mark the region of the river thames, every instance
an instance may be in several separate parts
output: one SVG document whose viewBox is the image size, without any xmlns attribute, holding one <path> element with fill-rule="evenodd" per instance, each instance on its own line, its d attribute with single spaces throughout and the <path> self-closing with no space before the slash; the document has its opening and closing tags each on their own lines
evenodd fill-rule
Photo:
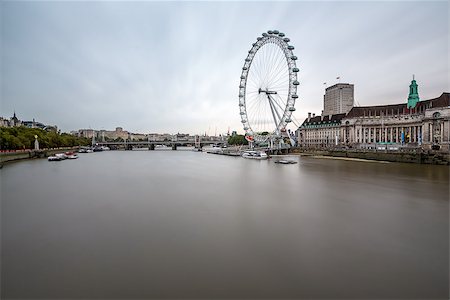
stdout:
<svg viewBox="0 0 450 300">
<path fill-rule="evenodd" d="M 449 168 L 444 166 L 350 161 L 291 156 L 299 163 L 294 165 L 280 165 L 270 161 L 258 161 L 186 151 L 113 151 L 80 155 L 80 159 L 57 162 L 34 160 L 5 165 L 1 171 L 1 298 L 205 298 L 449 298 Z"/>
</svg>

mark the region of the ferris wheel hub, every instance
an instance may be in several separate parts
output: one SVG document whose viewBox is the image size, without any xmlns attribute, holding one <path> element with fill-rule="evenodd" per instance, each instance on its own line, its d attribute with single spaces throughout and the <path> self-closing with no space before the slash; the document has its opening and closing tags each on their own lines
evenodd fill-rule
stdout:
<svg viewBox="0 0 450 300">
<path fill-rule="evenodd" d="M 273 94 L 277 94 L 277 91 L 273 91 L 267 90 L 269 89 L 264 90 L 260 88 L 259 87 L 258 94 L 263 93 L 267 94 L 265 95 Z"/>
</svg>

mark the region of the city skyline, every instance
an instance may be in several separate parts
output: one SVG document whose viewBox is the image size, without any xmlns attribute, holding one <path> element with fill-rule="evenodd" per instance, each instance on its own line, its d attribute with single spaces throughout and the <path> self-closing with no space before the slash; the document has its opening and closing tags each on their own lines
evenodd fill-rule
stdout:
<svg viewBox="0 0 450 300">
<path fill-rule="evenodd" d="M 431 99 L 448 90 L 448 2 L 381 2 L 334 2 L 330 3 L 286 2 L 279 3 L 265 2 L 222 2 L 218 3 L 202 2 L 79 3 L 57 2 L 1 2 L 2 46 L 2 99 L 1 116 L 10 116 L 15 109 L 21 119 L 35 119 L 45 123 L 55 124 L 65 132 L 82 128 L 111 129 L 120 126 L 133 132 L 204 133 L 223 133 L 233 129 L 242 132 L 238 107 L 238 89 L 240 72 L 247 52 L 258 35 L 270 29 L 282 30 L 290 38 L 298 57 L 300 87 L 295 116 L 300 124 L 309 112 L 319 113 L 323 110 L 324 81 L 329 86 L 341 81 L 355 84 L 355 103 L 362 106 L 406 102 L 411 77 L 415 73 L 421 99 Z"/>
</svg>

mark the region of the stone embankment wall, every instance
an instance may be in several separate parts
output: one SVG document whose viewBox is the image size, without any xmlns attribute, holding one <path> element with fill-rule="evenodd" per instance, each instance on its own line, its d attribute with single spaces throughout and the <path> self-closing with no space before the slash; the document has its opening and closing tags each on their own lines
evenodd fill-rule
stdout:
<svg viewBox="0 0 450 300">
<path fill-rule="evenodd" d="M 0 153 L 0 168 L 2 167 L 4 163 L 18 161 L 28 159 L 40 158 L 44 158 L 53 155 L 57 153 L 62 153 L 68 151 L 73 151 L 78 150 L 78 146 L 73 148 L 62 148 L 58 149 L 40 150 L 35 151 L 35 150 L 26 151 L 10 152 L 4 152 Z"/>
<path fill-rule="evenodd" d="M 305 155 L 317 155 L 337 157 L 343 157 L 363 159 L 383 161 L 427 164 L 450 165 L 450 157 L 449 153 L 437 152 L 432 151 L 426 152 L 403 152 L 381 151 L 363 151 L 341 150 L 310 150 L 297 148 L 292 150 L 292 153 L 299 153 Z"/>
</svg>

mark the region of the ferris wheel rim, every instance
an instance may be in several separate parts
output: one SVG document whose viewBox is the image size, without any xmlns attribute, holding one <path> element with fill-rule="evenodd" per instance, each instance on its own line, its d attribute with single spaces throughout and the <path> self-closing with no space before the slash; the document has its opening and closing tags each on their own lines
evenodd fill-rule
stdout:
<svg viewBox="0 0 450 300">
<path fill-rule="evenodd" d="M 271 136 L 280 136 L 282 132 L 286 130 L 286 126 L 291 122 L 291 118 L 294 108 L 295 102 L 298 97 L 297 92 L 297 87 L 299 83 L 297 79 L 297 74 L 299 70 L 296 65 L 297 57 L 293 54 L 294 46 L 289 44 L 290 40 L 284 34 L 276 30 L 270 30 L 266 33 L 263 33 L 252 45 L 245 60 L 240 79 L 239 94 L 239 103 L 241 119 L 246 135 L 251 135 L 256 142 L 264 142 Z M 263 136 L 262 132 L 256 132 L 249 121 L 249 117 L 247 103 L 247 96 L 246 92 L 248 83 L 248 78 L 255 58 L 261 48 L 269 44 L 275 44 L 283 54 L 287 64 L 287 76 L 289 79 L 287 89 L 287 96 L 285 100 L 285 106 L 281 117 L 279 114 L 277 123 L 277 116 L 273 113 L 275 105 L 272 103 L 272 111 L 275 128 Z M 266 93 L 270 103 L 269 89 L 262 91 Z M 259 93 L 261 92 L 261 88 L 259 88 Z M 278 102 L 277 105 L 282 108 Z"/>
</svg>

